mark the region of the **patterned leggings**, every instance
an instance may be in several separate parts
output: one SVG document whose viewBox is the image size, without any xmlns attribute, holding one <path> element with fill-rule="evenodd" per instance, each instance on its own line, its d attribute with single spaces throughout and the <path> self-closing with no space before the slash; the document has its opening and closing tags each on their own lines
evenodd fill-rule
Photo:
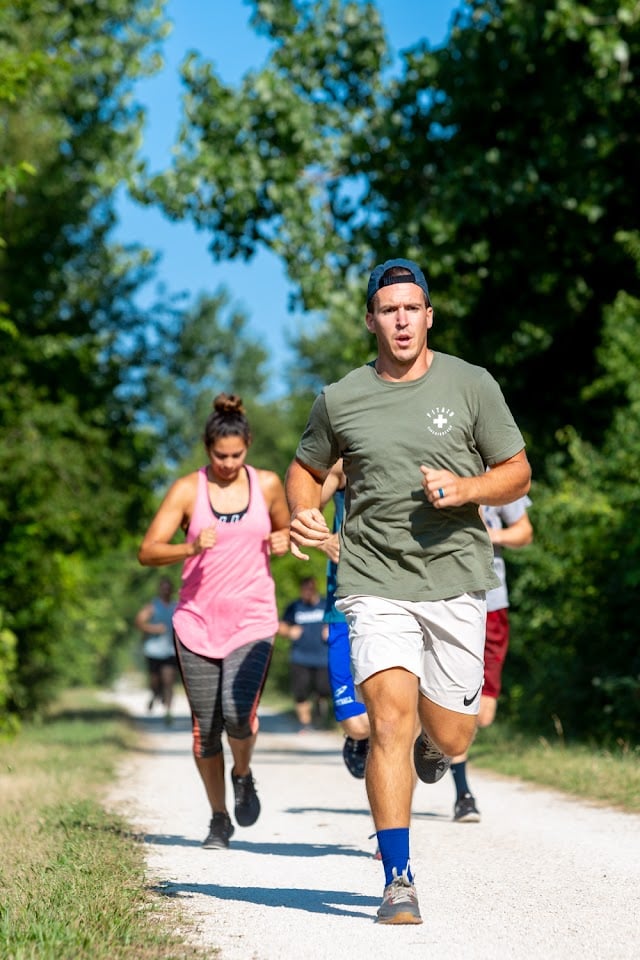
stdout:
<svg viewBox="0 0 640 960">
<path fill-rule="evenodd" d="M 237 739 L 248 739 L 258 728 L 257 709 L 266 679 L 273 647 L 273 638 L 247 643 L 223 658 L 209 658 L 190 651 L 176 635 L 176 647 L 181 675 L 192 714 L 193 750 L 195 756 L 201 758 L 217 755 L 222 749 L 222 733 L 225 729 L 228 736 Z"/>
</svg>

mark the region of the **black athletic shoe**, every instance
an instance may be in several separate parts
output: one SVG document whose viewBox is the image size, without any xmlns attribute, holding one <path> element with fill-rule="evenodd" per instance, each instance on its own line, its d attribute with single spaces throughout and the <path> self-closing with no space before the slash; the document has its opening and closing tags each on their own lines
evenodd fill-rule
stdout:
<svg viewBox="0 0 640 960">
<path fill-rule="evenodd" d="M 357 740 L 346 735 L 344 742 L 342 752 L 345 765 L 354 778 L 363 779 L 365 775 L 366 760 L 369 748 L 369 742 L 368 738 Z"/>
<path fill-rule="evenodd" d="M 232 781 L 235 797 L 235 817 L 237 822 L 240 826 L 247 827 L 253 825 L 257 820 L 259 816 L 261 808 L 259 799 L 257 795 L 254 781 L 250 770 L 246 776 L 237 776 L 232 773 Z"/>
<path fill-rule="evenodd" d="M 475 803 L 475 799 L 471 794 L 467 792 L 455 802 L 453 820 L 457 822 L 480 822 L 481 818 L 480 813 L 477 808 Z"/>
<path fill-rule="evenodd" d="M 431 741 L 423 731 L 416 739 L 414 746 L 414 763 L 417 775 L 423 782 L 432 783 L 439 781 L 449 768 L 451 763 L 451 758 L 444 755 Z"/>
<path fill-rule="evenodd" d="M 229 847 L 229 840 L 234 832 L 234 827 L 227 813 L 221 812 L 215 812 L 210 822 L 209 832 L 202 845 L 204 849 L 220 849 Z"/>
</svg>

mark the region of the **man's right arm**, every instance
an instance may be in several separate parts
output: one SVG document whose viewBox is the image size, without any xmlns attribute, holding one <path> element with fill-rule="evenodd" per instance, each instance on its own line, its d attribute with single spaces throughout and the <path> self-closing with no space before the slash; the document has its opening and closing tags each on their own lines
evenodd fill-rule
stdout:
<svg viewBox="0 0 640 960">
<path fill-rule="evenodd" d="M 291 517 L 290 531 L 291 543 L 291 552 L 299 559 L 309 560 L 308 556 L 301 551 L 299 547 L 319 547 L 331 534 L 321 509 L 322 487 L 328 471 L 318 471 L 294 458 L 288 469 L 285 481 L 285 489 Z"/>
</svg>

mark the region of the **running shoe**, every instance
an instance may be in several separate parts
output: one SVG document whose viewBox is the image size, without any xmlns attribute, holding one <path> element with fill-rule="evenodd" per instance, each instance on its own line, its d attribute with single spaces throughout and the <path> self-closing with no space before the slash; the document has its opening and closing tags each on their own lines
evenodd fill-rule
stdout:
<svg viewBox="0 0 640 960">
<path fill-rule="evenodd" d="M 453 820 L 457 822 L 480 822 L 481 818 L 480 813 L 476 806 L 475 799 L 471 794 L 467 792 L 458 799 L 455 804 Z"/>
<path fill-rule="evenodd" d="M 235 819 L 240 826 L 247 827 L 253 825 L 258 819 L 261 808 L 259 799 L 256 792 L 255 784 L 250 770 L 247 775 L 239 776 L 232 773 L 232 781 L 235 797 Z"/>
<path fill-rule="evenodd" d="M 357 740 L 346 735 L 342 750 L 345 765 L 354 778 L 363 779 L 365 775 L 365 770 L 366 760 L 369 748 L 369 742 L 368 738 Z"/>
<path fill-rule="evenodd" d="M 440 780 L 449 768 L 451 763 L 451 758 L 446 756 L 437 748 L 423 731 L 416 739 L 414 746 L 414 763 L 417 775 L 421 781 L 432 784 Z"/>
<path fill-rule="evenodd" d="M 206 849 L 220 849 L 229 847 L 229 840 L 234 832 L 234 827 L 227 812 L 214 812 L 211 820 L 208 834 L 202 845 Z"/>
<path fill-rule="evenodd" d="M 406 870 L 399 877 L 394 866 L 392 882 L 385 887 L 382 903 L 377 913 L 377 922 L 381 924 L 418 924 L 422 923 L 415 887 L 413 883 L 409 881 Z"/>
</svg>

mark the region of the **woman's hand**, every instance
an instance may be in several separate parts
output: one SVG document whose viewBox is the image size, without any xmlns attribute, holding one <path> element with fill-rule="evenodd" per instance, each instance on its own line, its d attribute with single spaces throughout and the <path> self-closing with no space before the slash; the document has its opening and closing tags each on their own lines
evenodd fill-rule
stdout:
<svg viewBox="0 0 640 960">
<path fill-rule="evenodd" d="M 203 529 L 192 543 L 192 546 L 194 555 L 198 555 L 205 550 L 213 547 L 217 540 L 217 528 L 215 524 Z"/>
<path fill-rule="evenodd" d="M 271 554 L 275 556 L 284 556 L 289 550 L 290 541 L 288 528 L 283 529 L 273 530 L 268 537 L 268 541 Z"/>
</svg>

